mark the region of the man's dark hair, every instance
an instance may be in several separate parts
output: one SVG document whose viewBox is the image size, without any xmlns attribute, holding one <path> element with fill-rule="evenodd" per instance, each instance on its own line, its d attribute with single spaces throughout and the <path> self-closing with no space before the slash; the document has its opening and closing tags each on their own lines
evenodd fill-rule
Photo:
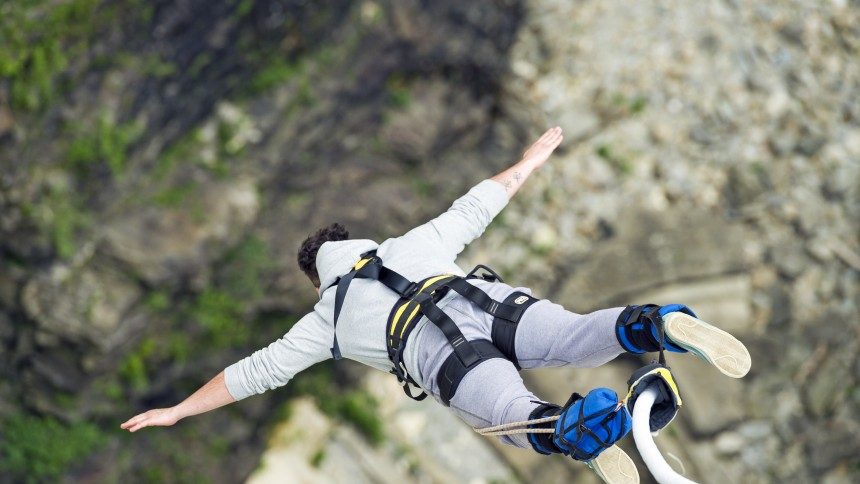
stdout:
<svg viewBox="0 0 860 484">
<path fill-rule="evenodd" d="M 348 239 L 349 233 L 344 226 L 338 223 L 334 223 L 319 230 L 305 239 L 300 248 L 298 254 L 298 264 L 301 269 L 311 280 L 315 287 L 320 287 L 320 281 L 316 263 L 317 254 L 322 244 L 328 241 L 338 241 Z"/>
</svg>

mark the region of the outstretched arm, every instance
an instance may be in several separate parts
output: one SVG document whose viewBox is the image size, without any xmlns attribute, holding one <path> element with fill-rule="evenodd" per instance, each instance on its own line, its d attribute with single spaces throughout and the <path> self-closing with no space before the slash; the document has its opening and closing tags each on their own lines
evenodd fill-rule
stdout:
<svg viewBox="0 0 860 484">
<path fill-rule="evenodd" d="M 142 428 L 150 426 L 171 426 L 183 418 L 203 413 L 236 401 L 229 392 L 225 383 L 224 372 L 222 371 L 202 387 L 178 405 L 168 408 L 154 409 L 138 415 L 121 424 L 121 428 L 134 432 Z"/>
<path fill-rule="evenodd" d="M 513 197 L 528 177 L 534 170 L 543 165 L 552 153 L 559 145 L 563 139 L 561 127 L 555 127 L 547 131 L 531 146 L 525 151 L 521 160 L 512 166 L 493 177 L 491 179 L 503 185 L 508 195 L 509 199 Z"/>
<path fill-rule="evenodd" d="M 481 235 L 492 220 L 504 207 L 532 172 L 544 163 L 562 140 L 561 129 L 557 127 L 547 131 L 530 147 L 526 150 L 521 160 L 509 168 L 490 179 L 483 181 L 474 187 L 466 194 L 455 201 L 447 211 L 434 219 L 413 229 L 398 239 L 420 253 L 432 253 L 453 261 L 466 245 Z"/>
<path fill-rule="evenodd" d="M 314 310 L 302 318 L 283 337 L 264 348 L 228 367 L 181 403 L 173 407 L 150 410 L 136 416 L 121 424 L 121 428 L 134 432 L 148 426 L 171 426 L 183 418 L 203 413 L 265 391 L 286 385 L 293 376 L 313 364 L 331 357 L 328 349 L 333 339 L 332 327 Z"/>
</svg>

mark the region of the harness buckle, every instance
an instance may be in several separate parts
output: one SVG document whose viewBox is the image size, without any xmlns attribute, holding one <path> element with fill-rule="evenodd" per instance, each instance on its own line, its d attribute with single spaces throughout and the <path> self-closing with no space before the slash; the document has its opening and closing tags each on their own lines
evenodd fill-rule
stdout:
<svg viewBox="0 0 860 484">
<path fill-rule="evenodd" d="M 420 288 L 419 284 L 413 281 L 407 287 L 404 291 L 402 297 L 406 299 L 410 299 L 418 292 Z"/>
</svg>

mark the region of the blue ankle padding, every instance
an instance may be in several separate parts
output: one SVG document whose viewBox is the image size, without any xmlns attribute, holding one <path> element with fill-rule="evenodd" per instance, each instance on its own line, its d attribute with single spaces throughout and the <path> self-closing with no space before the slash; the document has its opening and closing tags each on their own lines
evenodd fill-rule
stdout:
<svg viewBox="0 0 860 484">
<path fill-rule="evenodd" d="M 626 332 L 616 328 L 616 333 L 621 343 L 623 348 L 630 353 L 641 354 L 645 353 L 645 351 L 639 348 L 632 342 L 627 338 Z M 642 327 L 642 323 L 633 323 L 630 329 L 639 329 Z"/>
<path fill-rule="evenodd" d="M 672 312 L 682 312 L 696 318 L 695 314 L 687 305 L 677 304 L 669 304 L 661 307 L 658 312 L 662 317 Z M 667 334 L 664 341 L 664 346 L 667 351 L 679 353 L 685 353 L 688 351 L 672 342 Z M 650 327 L 652 336 L 659 341 L 659 334 L 656 327 L 652 326 Z"/>
<path fill-rule="evenodd" d="M 619 400 L 616 392 L 608 388 L 598 388 L 592 390 L 584 397 L 571 404 L 564 410 L 556 424 L 553 442 L 561 451 L 577 460 L 584 461 L 592 460 L 603 451 L 627 434 L 631 430 L 632 420 L 629 412 L 624 404 L 618 409 Z M 594 433 L 594 435 L 583 431 L 582 426 Z"/>
<path fill-rule="evenodd" d="M 543 446 L 537 438 L 537 434 L 527 434 L 529 443 L 533 446 L 534 450 L 541 454 L 548 455 L 553 454 L 551 453 L 558 452 L 554 449 L 550 449 Z"/>
</svg>

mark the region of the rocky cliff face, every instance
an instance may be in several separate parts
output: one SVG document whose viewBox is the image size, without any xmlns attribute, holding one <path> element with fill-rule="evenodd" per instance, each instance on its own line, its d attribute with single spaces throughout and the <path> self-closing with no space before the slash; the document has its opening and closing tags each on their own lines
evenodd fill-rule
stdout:
<svg viewBox="0 0 860 484">
<path fill-rule="evenodd" d="M 118 422 L 142 409 L 173 404 L 223 367 L 283 334 L 315 297 L 293 262 L 298 243 L 317 225 L 340 219 L 359 237 L 386 238 L 436 214 L 468 186 L 512 161 L 533 132 L 559 122 L 568 136 L 563 150 L 522 192 L 462 263 L 488 262 L 513 279 L 578 311 L 637 301 L 685 302 L 749 343 L 755 367 L 744 381 L 727 381 L 689 357 L 672 357 L 688 405 L 664 441 L 701 481 L 855 481 L 858 477 L 858 298 L 860 190 L 860 19 L 852 3 L 620 2 L 360 2 L 71 0 L 2 6 L 0 73 L 0 455 L 0 475 L 36 479 L 135 480 L 235 481 L 251 474 L 266 443 L 288 442 L 286 454 L 267 454 L 264 462 L 306 462 L 306 476 L 381 480 L 379 468 L 392 464 L 400 477 L 428 481 L 586 478 L 580 467 L 469 438 L 467 428 L 435 433 L 425 423 L 441 419 L 429 405 L 414 407 L 357 367 L 320 368 L 283 389 L 173 427 L 127 437 L 117 432 Z M 547 398 L 564 401 L 567 392 L 605 384 L 619 390 L 638 361 L 623 358 L 609 368 L 529 373 L 529 382 Z M 361 434 L 331 431 L 330 417 L 353 422 Z M 474 448 L 479 473 L 455 458 Z M 317 434 L 295 442 L 296 418 Z M 300 393 L 313 397 L 294 408 L 286 404 Z"/>
</svg>

